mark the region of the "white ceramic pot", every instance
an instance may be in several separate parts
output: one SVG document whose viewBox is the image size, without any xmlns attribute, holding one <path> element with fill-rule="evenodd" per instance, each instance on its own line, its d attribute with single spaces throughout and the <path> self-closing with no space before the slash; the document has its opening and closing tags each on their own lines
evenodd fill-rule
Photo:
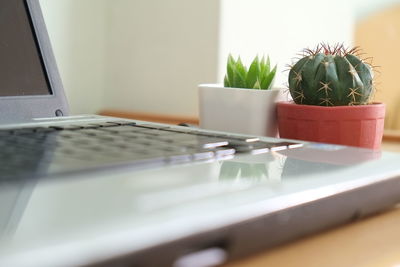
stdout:
<svg viewBox="0 0 400 267">
<path fill-rule="evenodd" d="M 200 127 L 207 129 L 233 132 L 253 135 L 277 137 L 278 133 L 276 110 L 276 102 L 288 100 L 285 96 L 284 89 L 279 88 L 275 88 L 271 90 L 261 90 L 234 88 L 228 88 L 215 84 L 203 84 L 199 86 L 199 103 Z"/>
</svg>

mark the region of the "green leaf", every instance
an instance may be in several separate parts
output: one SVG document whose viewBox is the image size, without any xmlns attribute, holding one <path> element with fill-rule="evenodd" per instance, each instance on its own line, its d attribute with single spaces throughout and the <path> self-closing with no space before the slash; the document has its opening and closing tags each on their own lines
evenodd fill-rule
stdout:
<svg viewBox="0 0 400 267">
<path fill-rule="evenodd" d="M 233 84 L 231 84 L 231 87 L 238 88 L 246 88 L 245 76 L 243 76 L 243 74 L 236 69 L 235 74 L 234 72 Z"/>
<path fill-rule="evenodd" d="M 270 62 L 270 58 L 268 55 L 266 63 L 266 71 L 268 74 L 271 70 Z"/>
<path fill-rule="evenodd" d="M 266 62 L 264 55 L 261 62 L 261 69 L 260 71 L 259 80 L 262 81 L 268 76 L 270 72 L 270 69 L 269 56 Z"/>
<path fill-rule="evenodd" d="M 229 76 L 225 75 L 224 80 L 224 87 L 231 87 L 229 81 L 228 77 Z"/>
<path fill-rule="evenodd" d="M 250 88 L 257 89 L 261 89 L 260 81 L 257 77 L 257 79 L 253 87 Z"/>
<path fill-rule="evenodd" d="M 236 68 L 238 71 L 242 76 L 246 76 L 247 74 L 247 70 L 245 66 L 243 64 L 240 58 L 241 57 L 239 57 L 236 63 Z"/>
<path fill-rule="evenodd" d="M 227 73 L 226 75 L 229 86 L 227 87 L 232 87 L 234 79 L 235 68 L 236 63 L 234 59 L 231 54 L 229 54 L 227 64 Z"/>
<path fill-rule="evenodd" d="M 246 81 L 247 71 L 242 62 L 240 58 L 240 56 L 236 62 L 236 67 L 235 69 L 233 82 L 232 86 L 236 88 L 246 88 Z"/>
<path fill-rule="evenodd" d="M 262 80 L 263 80 L 264 75 L 265 77 L 266 67 L 265 60 L 264 56 L 263 56 L 260 62 L 260 74 L 259 79 Z"/>
<path fill-rule="evenodd" d="M 260 63 L 258 57 L 259 56 L 256 56 L 251 65 L 247 74 L 246 83 L 247 88 L 255 88 L 255 84 L 259 75 L 260 71 Z"/>
<path fill-rule="evenodd" d="M 276 64 L 275 66 L 271 72 L 261 81 L 261 89 L 269 89 L 271 88 L 273 84 L 273 80 L 275 76 L 277 68 Z"/>
</svg>

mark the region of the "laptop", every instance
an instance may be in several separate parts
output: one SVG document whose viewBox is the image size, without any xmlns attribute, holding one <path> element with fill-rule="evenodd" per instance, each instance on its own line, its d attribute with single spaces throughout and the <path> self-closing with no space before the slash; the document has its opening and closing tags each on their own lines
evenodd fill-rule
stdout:
<svg viewBox="0 0 400 267">
<path fill-rule="evenodd" d="M 0 266 L 173 266 L 177 267 L 215 266 L 369 215 L 394 206 L 400 199 L 400 154 L 342 146 L 245 135 L 92 115 L 68 116 L 68 106 L 45 27 L 38 0 L 1 0 L 0 8 Z"/>
</svg>

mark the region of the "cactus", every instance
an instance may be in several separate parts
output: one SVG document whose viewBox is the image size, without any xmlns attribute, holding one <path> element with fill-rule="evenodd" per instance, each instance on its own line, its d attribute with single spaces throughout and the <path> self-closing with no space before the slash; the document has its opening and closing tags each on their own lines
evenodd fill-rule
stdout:
<svg viewBox="0 0 400 267">
<path fill-rule="evenodd" d="M 249 70 L 245 67 L 239 57 L 237 61 L 229 54 L 227 65 L 227 73 L 224 79 L 224 86 L 227 87 L 239 88 L 256 89 L 269 89 L 272 87 L 277 68 L 276 66 L 272 69 L 271 69 L 269 56 L 266 61 L 263 57 L 260 61 L 258 56 L 254 59 L 250 66 Z"/>
<path fill-rule="evenodd" d="M 289 90 L 293 99 L 296 104 L 327 106 L 361 105 L 369 103 L 372 94 L 374 90 L 373 81 L 373 67 L 359 58 L 360 54 L 359 48 L 347 49 L 342 45 L 337 44 L 333 46 L 324 44 L 320 44 L 314 50 L 306 49 L 303 52 L 303 57 L 299 60 L 290 68 L 289 77 Z"/>
</svg>

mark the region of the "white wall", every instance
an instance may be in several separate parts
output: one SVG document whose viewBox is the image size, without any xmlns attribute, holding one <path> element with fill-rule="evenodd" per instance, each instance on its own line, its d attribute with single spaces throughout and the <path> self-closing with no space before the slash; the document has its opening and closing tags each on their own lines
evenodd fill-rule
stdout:
<svg viewBox="0 0 400 267">
<path fill-rule="evenodd" d="M 194 0 L 170 0 L 166 1 L 152 0 L 56 0 L 41 0 L 43 12 L 71 109 L 71 114 L 94 113 L 106 108 L 170 114 L 197 115 L 197 84 L 204 82 L 215 82 L 217 75 L 217 66 L 219 1 L 211 0 L 198 1 Z"/>
<path fill-rule="evenodd" d="M 60 73 L 71 109 L 71 113 L 75 114 L 90 113 L 94 113 L 103 107 L 103 99 L 107 77 L 106 68 L 106 48 L 107 40 L 106 35 L 107 15 L 106 0 L 40 0 L 41 5 Z"/>
<path fill-rule="evenodd" d="M 358 20 L 362 19 L 380 10 L 387 8 L 389 8 L 397 4 L 400 4 L 400 0 L 352 0 L 353 6 L 354 4 L 354 9 L 353 9 L 357 19 Z"/>
<path fill-rule="evenodd" d="M 352 8 L 342 8 L 350 5 L 344 0 L 307 0 L 299 1 L 285 0 L 275 1 L 253 0 L 221 0 L 220 48 L 219 53 L 219 79 L 221 83 L 225 72 L 227 54 L 231 53 L 236 56 L 240 55 L 248 65 L 256 54 L 263 55 L 270 55 L 272 63 L 278 64 L 278 70 L 275 85 L 282 86 L 287 83 L 286 65 L 291 63 L 296 54 L 306 47 L 313 47 L 322 41 L 333 43 L 338 42 L 352 45 L 354 18 Z"/>
<path fill-rule="evenodd" d="M 166 1 L 154 0 L 115 0 L 109 1 L 108 50 L 107 60 L 108 74 L 105 107 L 109 108 L 177 115 L 197 115 L 197 87 L 198 83 L 213 82 L 217 79 L 218 28 L 219 8 L 219 1 L 211 0 L 170 0 Z"/>
</svg>

